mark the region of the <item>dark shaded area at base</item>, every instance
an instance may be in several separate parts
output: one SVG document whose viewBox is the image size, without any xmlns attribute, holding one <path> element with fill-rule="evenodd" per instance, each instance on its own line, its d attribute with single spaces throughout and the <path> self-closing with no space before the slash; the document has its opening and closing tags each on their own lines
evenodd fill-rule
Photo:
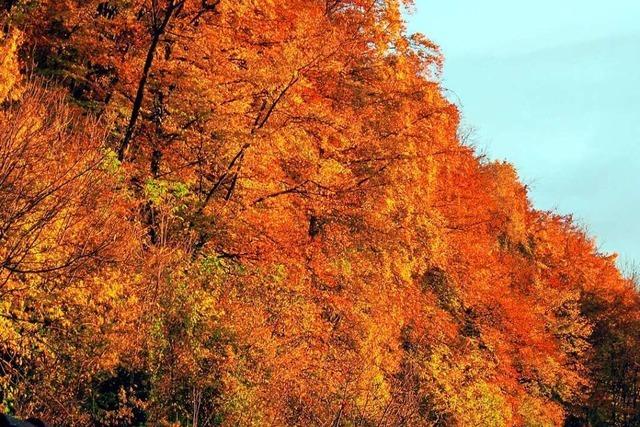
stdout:
<svg viewBox="0 0 640 427">
<path fill-rule="evenodd" d="M 45 423 L 40 420 L 32 418 L 22 421 L 18 419 L 8 415 L 0 414 L 0 427 L 47 427 Z"/>
</svg>

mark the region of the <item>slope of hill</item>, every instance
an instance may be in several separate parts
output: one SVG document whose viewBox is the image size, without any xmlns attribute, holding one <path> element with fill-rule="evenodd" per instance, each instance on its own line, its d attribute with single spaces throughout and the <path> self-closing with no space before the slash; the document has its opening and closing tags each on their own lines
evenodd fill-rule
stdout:
<svg viewBox="0 0 640 427">
<path fill-rule="evenodd" d="M 468 56 L 448 59 L 442 85 L 455 92 L 462 103 L 463 121 L 476 127 L 476 139 L 486 146 L 486 151 L 491 157 L 506 158 L 516 166 L 522 179 L 530 185 L 530 196 L 538 208 L 556 209 L 564 213 L 570 212 L 589 225 L 589 229 L 597 236 L 598 247 L 605 251 L 618 251 L 623 262 L 640 258 L 635 239 L 640 231 L 634 215 L 640 196 L 634 190 L 635 163 L 628 161 L 638 156 L 640 133 L 640 124 L 636 119 L 640 94 L 640 76 L 632 71 L 640 64 L 640 53 L 637 48 L 640 37 L 614 37 L 520 54 L 478 57 Z"/>
</svg>

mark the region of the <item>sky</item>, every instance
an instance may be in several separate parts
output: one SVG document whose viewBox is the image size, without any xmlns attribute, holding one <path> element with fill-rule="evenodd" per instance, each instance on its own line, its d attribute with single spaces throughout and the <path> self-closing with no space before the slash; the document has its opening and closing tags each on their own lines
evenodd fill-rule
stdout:
<svg viewBox="0 0 640 427">
<path fill-rule="evenodd" d="M 414 11 L 407 16 L 409 32 L 422 32 L 441 46 L 446 59 L 443 82 L 449 98 L 460 106 L 463 114 L 463 126 L 473 129 L 473 140 L 479 151 L 494 159 L 508 160 L 516 166 L 523 182 L 528 185 L 535 207 L 571 215 L 595 237 L 599 250 L 605 253 L 618 253 L 620 266 L 640 263 L 640 0 L 538 0 L 529 2 L 508 0 L 415 0 Z"/>
</svg>

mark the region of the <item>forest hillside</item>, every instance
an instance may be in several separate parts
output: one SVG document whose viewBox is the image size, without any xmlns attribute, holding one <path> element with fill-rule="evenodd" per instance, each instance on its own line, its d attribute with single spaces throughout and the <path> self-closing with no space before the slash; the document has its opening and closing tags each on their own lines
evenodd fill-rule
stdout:
<svg viewBox="0 0 640 427">
<path fill-rule="evenodd" d="M 37 417 L 54 426 L 640 426 L 640 298 L 634 278 L 620 274 L 613 256 L 599 253 L 592 239 L 568 217 L 534 209 L 511 164 L 487 160 L 465 142 L 457 107 L 446 99 L 439 81 L 444 55 L 425 36 L 407 34 L 400 0 L 0 0 L 0 410 L 23 418 Z"/>
</svg>

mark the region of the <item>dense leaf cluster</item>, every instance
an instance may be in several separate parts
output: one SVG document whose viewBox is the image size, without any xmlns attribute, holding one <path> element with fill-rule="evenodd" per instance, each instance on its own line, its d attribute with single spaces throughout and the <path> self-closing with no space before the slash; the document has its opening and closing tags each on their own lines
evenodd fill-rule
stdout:
<svg viewBox="0 0 640 427">
<path fill-rule="evenodd" d="M 421 35 L 406 35 L 400 0 L 0 0 L 0 409 L 22 417 L 37 416 L 54 425 L 160 425 L 500 426 L 640 426 L 640 298 L 632 279 L 620 275 L 613 257 L 598 253 L 592 240 L 568 218 L 534 209 L 512 166 L 479 157 L 460 135 L 458 110 L 444 96 L 437 80 L 443 61 L 437 47 Z"/>
</svg>

